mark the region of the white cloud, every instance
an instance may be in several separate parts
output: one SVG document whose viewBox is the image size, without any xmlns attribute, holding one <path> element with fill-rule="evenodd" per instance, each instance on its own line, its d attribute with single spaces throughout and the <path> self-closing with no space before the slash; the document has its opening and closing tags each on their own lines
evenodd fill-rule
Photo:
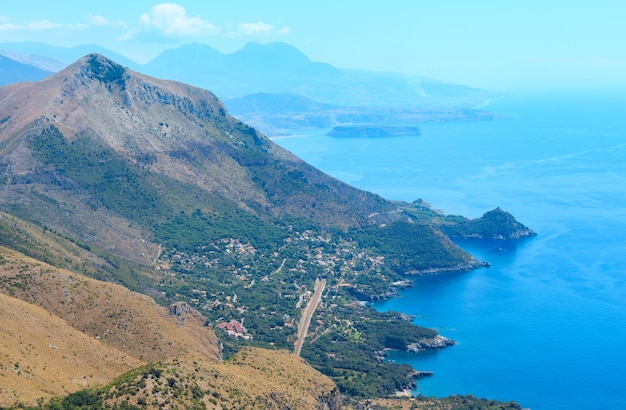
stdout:
<svg viewBox="0 0 626 410">
<path fill-rule="evenodd" d="M 188 16 L 185 8 L 178 4 L 172 3 L 162 3 L 152 7 L 149 12 L 141 15 L 138 22 L 138 25 L 123 35 L 120 39 L 127 40 L 142 35 L 148 35 L 169 38 L 180 38 L 203 37 L 217 34 L 221 29 L 198 17 L 192 17 Z"/>
<path fill-rule="evenodd" d="M 240 24 L 238 28 L 238 34 L 242 36 L 253 36 L 261 34 L 266 34 L 270 33 L 274 30 L 274 26 L 260 21 L 255 23 L 248 23 Z"/>
<path fill-rule="evenodd" d="M 115 22 L 108 19 L 103 16 L 99 15 L 90 15 L 85 16 L 86 21 L 93 26 L 107 26 L 126 27 L 125 23 L 121 21 L 117 21 Z"/>
<path fill-rule="evenodd" d="M 227 34 L 228 37 L 247 37 L 245 38 L 254 37 L 276 35 L 286 35 L 291 31 L 290 27 L 286 27 L 276 30 L 276 28 L 272 25 L 260 21 L 255 23 L 243 23 L 238 26 L 236 31 L 232 31 Z"/>
<path fill-rule="evenodd" d="M 33 32 L 42 31 L 61 28 L 75 30 L 79 30 L 88 27 L 84 24 L 65 24 L 53 23 L 46 19 L 33 21 L 28 23 L 20 24 L 11 23 L 9 19 L 3 18 L 0 21 L 0 31 L 29 31 Z"/>
<path fill-rule="evenodd" d="M 100 15 L 88 15 L 85 17 L 88 22 L 93 25 L 100 26 L 110 25 L 111 23 L 109 20 L 104 17 Z"/>
<path fill-rule="evenodd" d="M 291 28 L 288 26 L 287 26 L 283 28 L 279 30 L 278 29 L 278 34 L 281 35 L 286 35 L 290 33 L 291 32 Z"/>
</svg>

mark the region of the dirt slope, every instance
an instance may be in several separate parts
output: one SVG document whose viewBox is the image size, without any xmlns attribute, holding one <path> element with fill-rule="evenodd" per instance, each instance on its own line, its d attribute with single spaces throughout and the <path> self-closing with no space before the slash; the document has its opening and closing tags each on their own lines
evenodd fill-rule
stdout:
<svg viewBox="0 0 626 410">
<path fill-rule="evenodd" d="M 0 406 L 7 406 L 17 401 L 33 404 L 36 399 L 73 392 L 91 385 L 105 383 L 122 373 L 141 365 L 141 361 L 126 354 L 73 328 L 65 321 L 41 308 L 0 293 L 0 321 L 2 328 L 0 335 Z"/>
<path fill-rule="evenodd" d="M 187 351 L 192 351 L 212 360 L 219 360 L 217 340 L 213 329 L 205 326 L 205 320 L 198 314 L 189 309 L 185 312 L 175 308 L 170 309 L 159 306 L 149 297 L 132 292 L 119 285 L 93 280 L 68 271 L 56 268 L 0 246 L 0 292 L 39 306 L 64 319 L 73 327 L 91 336 L 140 360 L 148 362 L 174 356 Z"/>
</svg>

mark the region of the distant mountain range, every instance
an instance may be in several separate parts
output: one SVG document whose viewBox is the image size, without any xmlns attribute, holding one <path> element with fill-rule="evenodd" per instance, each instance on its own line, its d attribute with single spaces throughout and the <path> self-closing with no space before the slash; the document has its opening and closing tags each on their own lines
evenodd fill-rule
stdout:
<svg viewBox="0 0 626 410">
<path fill-rule="evenodd" d="M 62 47 L 36 42 L 6 42 L 0 44 L 0 55 L 6 55 L 20 61 L 27 62 L 23 59 L 32 59 L 32 64 L 41 68 L 41 64 L 47 64 L 47 70 L 56 72 L 86 55 L 92 53 L 98 53 L 106 56 L 132 69 L 140 68 L 139 64 L 120 54 L 97 45 L 82 45 L 71 47 Z"/>
<path fill-rule="evenodd" d="M 53 73 L 50 71 L 44 70 L 30 64 L 21 62 L 0 54 L 0 86 L 1 86 L 17 82 L 30 81 L 37 81 L 46 77 Z"/>
<path fill-rule="evenodd" d="M 69 48 L 57 47 L 39 43 L 0 43 L 0 49 L 35 58 L 51 60 L 66 65 L 91 52 L 96 52 L 116 61 L 121 65 L 152 76 L 180 81 L 210 90 L 223 99 L 239 98 L 254 93 L 291 94 L 303 96 L 320 103 L 351 107 L 461 107 L 468 108 L 496 95 L 490 92 L 469 87 L 415 76 L 350 69 L 340 69 L 325 63 L 312 61 L 298 49 L 285 43 L 276 42 L 267 44 L 249 43 L 240 50 L 230 54 L 224 54 L 207 45 L 194 43 L 165 51 L 147 64 L 140 65 L 119 54 L 95 45 L 86 45 Z M 40 77 L 31 77 L 34 81 Z"/>
<path fill-rule="evenodd" d="M 165 51 L 147 64 L 140 65 L 114 52 L 95 45 L 86 45 L 67 48 L 29 42 L 23 43 L 0 43 L 0 80 L 0 85 L 23 81 L 36 81 L 61 69 L 89 52 L 97 52 L 133 70 L 157 77 L 179 81 L 210 90 L 222 99 L 231 114 L 268 135 L 290 134 L 292 130 L 347 125 L 402 125 L 430 122 L 488 120 L 501 117 L 495 114 L 476 108 L 497 94 L 456 84 L 400 74 L 340 69 L 325 63 L 314 62 L 293 46 L 279 42 L 267 44 L 249 43 L 240 50 L 230 54 L 224 54 L 204 44 L 193 43 Z"/>
<path fill-rule="evenodd" d="M 493 95 L 488 92 L 468 87 L 429 79 L 398 74 L 336 68 L 329 64 L 312 61 L 296 48 L 284 43 L 272 43 L 268 44 L 248 43 L 244 48 L 231 54 L 223 54 L 207 45 L 191 44 L 166 51 L 142 67 L 142 72 L 159 77 L 182 81 L 212 90 L 222 98 L 235 98 L 256 93 L 286 93 L 304 96 L 318 102 L 336 105 L 351 106 L 411 106 L 461 104 L 478 104 Z"/>
</svg>

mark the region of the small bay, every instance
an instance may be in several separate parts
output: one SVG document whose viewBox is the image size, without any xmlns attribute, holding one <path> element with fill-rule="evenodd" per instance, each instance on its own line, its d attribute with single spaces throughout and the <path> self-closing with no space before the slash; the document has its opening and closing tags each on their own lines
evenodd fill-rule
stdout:
<svg viewBox="0 0 626 410">
<path fill-rule="evenodd" d="M 320 169 L 352 185 L 390 199 L 410 201 L 421 198 L 447 213 L 477 217 L 499 205 L 538 233 L 537 237 L 518 242 L 476 241 L 458 243 L 481 260 L 489 261 L 493 266 L 459 274 L 415 278 L 415 287 L 402 292 L 400 297 L 375 305 L 377 309 L 398 311 L 414 315 L 416 324 L 437 329 L 441 334 L 457 341 L 458 345 L 436 352 L 416 355 L 393 351 L 389 358 L 436 374 L 419 381 L 416 394 L 440 396 L 469 393 L 482 397 L 516 401 L 531 409 L 579 408 L 584 409 L 626 408 L 626 381 L 622 374 L 626 364 L 626 121 L 626 98 L 613 95 L 556 95 L 500 99 L 484 108 L 510 117 L 495 121 L 416 124 L 423 130 L 421 135 L 374 139 L 341 139 L 324 136 L 328 130 L 311 130 L 289 138 L 276 138 L 276 142 Z"/>
</svg>

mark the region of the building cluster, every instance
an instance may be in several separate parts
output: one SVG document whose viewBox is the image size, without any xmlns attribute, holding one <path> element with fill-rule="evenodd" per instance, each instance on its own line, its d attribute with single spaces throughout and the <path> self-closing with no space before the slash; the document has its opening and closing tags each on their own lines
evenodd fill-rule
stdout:
<svg viewBox="0 0 626 410">
<path fill-rule="evenodd" d="M 228 322 L 223 322 L 219 323 L 216 327 L 222 330 L 227 334 L 234 337 L 238 338 L 242 338 L 246 340 L 250 340 L 252 336 L 248 334 L 246 330 L 243 326 L 239 321 L 233 319 Z"/>
</svg>

